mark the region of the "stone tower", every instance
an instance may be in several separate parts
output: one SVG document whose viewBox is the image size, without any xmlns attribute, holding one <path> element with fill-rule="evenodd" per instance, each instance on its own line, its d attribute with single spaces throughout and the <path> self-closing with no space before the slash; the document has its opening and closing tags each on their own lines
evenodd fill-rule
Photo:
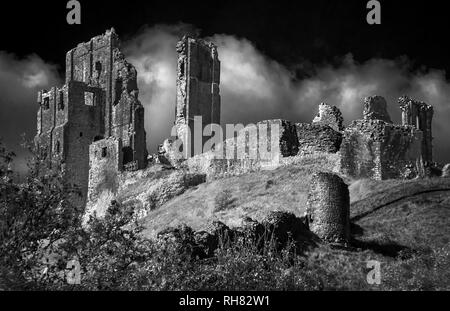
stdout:
<svg viewBox="0 0 450 311">
<path fill-rule="evenodd" d="M 90 167 L 89 162 L 89 148 L 92 143 L 110 137 L 114 137 L 120 140 L 122 169 L 135 169 L 145 167 L 147 155 L 146 144 L 146 134 L 144 128 L 144 109 L 138 99 L 138 93 L 136 77 L 137 73 L 133 66 L 127 62 L 121 52 L 119 38 L 112 28 L 104 34 L 93 38 L 88 42 L 80 44 L 66 54 L 66 74 L 65 85 L 60 88 L 53 88 L 49 91 L 41 91 L 38 95 L 37 134 L 35 140 L 37 148 L 46 160 L 48 167 L 62 169 L 66 180 L 80 188 L 82 197 L 73 201 L 77 206 L 84 207 L 86 200 Z"/>
<path fill-rule="evenodd" d="M 432 146 L 432 120 L 434 111 L 432 106 L 420 101 L 415 100 L 406 96 L 404 96 L 399 98 L 398 102 L 402 111 L 402 125 L 408 125 L 413 126 L 417 129 L 423 131 L 422 146 L 422 158 L 425 164 L 429 164 L 433 161 Z"/>
<path fill-rule="evenodd" d="M 178 53 L 177 80 L 177 91 L 175 123 L 177 132 L 177 137 L 184 142 L 183 149 L 183 155 L 185 158 L 203 151 L 198 149 L 200 144 L 201 149 L 209 137 L 204 137 L 199 141 L 194 141 L 193 136 L 202 137 L 199 133 L 194 134 L 194 118 L 202 117 L 201 127 L 201 132 L 208 124 L 220 124 L 220 114 L 221 102 L 219 93 L 220 75 L 220 62 L 218 58 L 217 47 L 213 44 L 204 40 L 185 36 L 178 43 L 176 48 Z M 200 130 L 198 126 L 195 130 Z"/>
</svg>

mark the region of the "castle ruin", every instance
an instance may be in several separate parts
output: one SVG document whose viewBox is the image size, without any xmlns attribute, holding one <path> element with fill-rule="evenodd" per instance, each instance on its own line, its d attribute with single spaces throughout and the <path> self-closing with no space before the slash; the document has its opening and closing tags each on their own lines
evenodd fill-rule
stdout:
<svg viewBox="0 0 450 311">
<path fill-rule="evenodd" d="M 46 167 L 61 169 L 67 182 L 75 184 L 80 188 L 82 196 L 73 202 L 80 207 L 95 210 L 98 202 L 108 204 L 115 196 L 120 187 L 119 182 L 127 179 L 127 172 L 141 170 L 155 163 L 163 164 L 167 168 L 179 168 L 213 177 L 222 177 L 243 174 L 269 166 L 273 169 L 290 161 L 279 161 L 283 158 L 293 159 L 309 154 L 334 154 L 340 161 L 340 173 L 353 178 L 411 178 L 422 176 L 423 166 L 432 163 L 432 145 L 431 126 L 433 109 L 430 105 L 402 96 L 399 101 L 403 113 L 401 125 L 393 124 L 387 110 L 387 102 L 380 96 L 367 97 L 363 103 L 363 117 L 344 128 L 342 114 L 337 107 L 322 103 L 318 106 L 318 114 L 311 123 L 297 123 L 279 119 L 262 121 L 242 129 L 244 135 L 225 140 L 223 146 L 244 149 L 244 159 L 216 159 L 212 151 L 196 154 L 211 137 L 203 135 L 201 141 L 194 141 L 194 133 L 212 124 L 220 124 L 221 99 L 219 94 L 220 74 L 220 63 L 216 46 L 204 40 L 185 36 L 177 44 L 178 59 L 175 116 L 176 136 L 183 141 L 183 159 L 175 166 L 171 155 L 174 151 L 168 139 L 162 144 L 154 163 L 148 157 L 144 124 L 144 109 L 138 98 L 137 72 L 120 51 L 120 42 L 116 32 L 112 29 L 67 52 L 65 86 L 38 93 L 37 134 L 35 140 L 38 150 L 46 160 Z M 258 140 L 257 144 L 249 144 L 248 133 L 251 129 L 255 131 Z M 276 140 L 259 128 L 276 128 Z M 194 118 L 202 117 L 201 129 L 194 128 Z M 272 159 L 260 158 L 269 145 Z"/>
<path fill-rule="evenodd" d="M 371 178 L 380 180 L 384 179 L 407 178 L 413 178 L 423 174 L 423 163 L 422 159 L 427 156 L 424 152 L 423 143 L 423 131 L 409 124 L 398 125 L 393 124 L 386 108 L 386 101 L 380 96 L 368 97 L 364 100 L 364 106 L 363 119 L 353 121 L 344 131 L 343 141 L 341 145 L 341 171 L 346 175 L 355 178 Z"/>
<path fill-rule="evenodd" d="M 38 152 L 42 154 L 49 168 L 58 168 L 62 170 L 65 180 L 79 187 L 82 194 L 81 198 L 75 199 L 75 205 L 83 207 L 86 202 L 90 175 L 101 174 L 105 167 L 100 167 L 98 173 L 89 169 L 90 155 L 97 154 L 105 158 L 110 156 L 108 150 L 117 149 L 120 154 L 121 163 L 115 165 L 118 170 L 129 169 L 141 169 L 145 167 L 147 158 L 146 135 L 144 128 L 144 109 L 138 99 L 137 76 L 135 68 L 127 62 L 121 52 L 119 38 L 112 28 L 104 34 L 93 38 L 88 42 L 80 44 L 66 54 L 66 78 L 64 87 L 39 92 L 38 96 L 37 133 L 35 140 Z M 102 144 L 97 143 L 91 146 L 95 142 L 104 140 Z"/>
</svg>

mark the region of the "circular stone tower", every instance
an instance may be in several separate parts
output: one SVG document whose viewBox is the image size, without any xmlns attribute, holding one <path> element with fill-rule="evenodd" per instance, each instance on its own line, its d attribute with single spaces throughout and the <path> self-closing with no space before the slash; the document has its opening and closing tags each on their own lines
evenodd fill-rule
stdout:
<svg viewBox="0 0 450 311">
<path fill-rule="evenodd" d="M 328 242 L 344 244 L 348 242 L 350 238 L 350 213 L 349 206 L 350 202 L 348 186 L 344 182 L 338 175 L 330 173 L 321 172 L 313 174 L 308 196 L 307 209 L 307 217 L 310 230 L 322 239 Z"/>
</svg>

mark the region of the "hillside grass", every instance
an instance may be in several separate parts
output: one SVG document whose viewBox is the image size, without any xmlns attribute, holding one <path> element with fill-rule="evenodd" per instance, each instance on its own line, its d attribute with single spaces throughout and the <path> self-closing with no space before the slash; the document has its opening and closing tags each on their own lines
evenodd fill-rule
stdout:
<svg viewBox="0 0 450 311">
<path fill-rule="evenodd" d="M 254 172 L 243 175 L 219 179 L 202 184 L 188 190 L 181 195 L 174 198 L 148 214 L 141 222 L 146 229 L 143 234 L 148 237 L 153 237 L 160 231 L 166 227 L 175 227 L 182 224 L 186 224 L 196 230 L 202 230 L 213 221 L 220 221 L 231 227 L 240 226 L 244 217 L 250 217 L 255 220 L 260 221 L 272 211 L 282 211 L 291 212 L 299 217 L 303 216 L 306 210 L 307 194 L 311 176 L 315 172 L 321 170 L 334 171 L 336 166 L 336 155 L 317 154 L 306 157 L 291 159 L 294 163 L 271 170 Z"/>
</svg>

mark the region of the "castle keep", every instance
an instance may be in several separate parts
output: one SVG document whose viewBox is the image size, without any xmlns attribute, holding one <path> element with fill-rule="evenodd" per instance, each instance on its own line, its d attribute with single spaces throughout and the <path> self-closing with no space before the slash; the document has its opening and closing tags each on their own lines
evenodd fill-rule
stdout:
<svg viewBox="0 0 450 311">
<path fill-rule="evenodd" d="M 89 42 L 83 43 L 66 53 L 66 78 L 64 87 L 39 92 L 38 99 L 37 134 L 35 140 L 38 150 L 46 160 L 48 167 L 61 168 L 66 180 L 80 188 L 82 195 L 80 199 L 75 200 L 76 205 L 85 207 L 89 176 L 89 158 L 109 158 L 116 149 L 121 163 L 115 164 L 119 170 L 128 169 L 141 169 L 145 167 L 147 158 L 146 135 L 144 128 L 144 109 L 138 99 L 137 74 L 133 66 L 126 61 L 120 50 L 120 41 L 112 28 L 103 35 L 92 38 Z"/>
</svg>

